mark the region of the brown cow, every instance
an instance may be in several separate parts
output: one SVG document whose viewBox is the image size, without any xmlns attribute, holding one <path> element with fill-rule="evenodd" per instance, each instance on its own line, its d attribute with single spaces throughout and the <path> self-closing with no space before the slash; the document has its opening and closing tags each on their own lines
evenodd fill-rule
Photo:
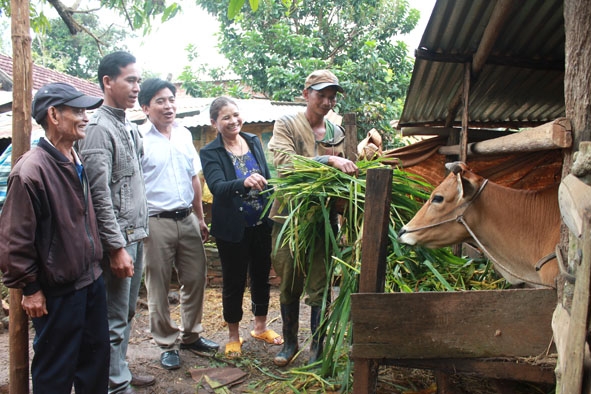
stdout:
<svg viewBox="0 0 591 394">
<path fill-rule="evenodd" d="M 493 183 L 474 173 L 463 163 L 457 162 L 445 165 L 452 171 L 434 191 L 426 203 L 409 222 L 399 231 L 399 241 L 411 245 L 423 245 L 429 248 L 437 248 L 464 242 L 476 243 L 494 264 L 496 269 L 512 284 L 526 283 L 538 287 L 555 287 L 555 279 L 558 274 L 558 265 L 555 257 L 548 260 L 544 258 L 552 255 L 559 240 L 561 218 L 558 202 L 558 185 L 539 191 L 516 190 Z"/>
</svg>

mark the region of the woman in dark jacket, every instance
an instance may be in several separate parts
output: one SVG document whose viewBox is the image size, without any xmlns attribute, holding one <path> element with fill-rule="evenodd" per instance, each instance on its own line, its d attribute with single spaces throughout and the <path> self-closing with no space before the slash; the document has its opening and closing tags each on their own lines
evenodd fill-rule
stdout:
<svg viewBox="0 0 591 394">
<path fill-rule="evenodd" d="M 222 266 L 223 284 L 223 314 L 229 330 L 229 339 L 224 352 L 229 356 L 240 356 L 242 340 L 239 334 L 239 323 L 243 317 L 242 302 L 248 273 L 250 280 L 252 311 L 255 317 L 254 329 L 250 332 L 252 337 L 274 345 L 279 345 L 283 343 L 281 336 L 266 326 L 266 320 L 269 302 L 270 287 L 268 279 L 271 265 L 271 222 L 263 212 L 267 202 L 266 194 L 260 194 L 267 186 L 267 179 L 270 175 L 261 143 L 256 135 L 241 132 L 243 122 L 236 103 L 231 99 L 223 96 L 214 100 L 210 107 L 211 124 L 218 130 L 217 138 L 199 151 L 205 179 L 213 197 L 211 233 L 215 238 Z"/>
</svg>

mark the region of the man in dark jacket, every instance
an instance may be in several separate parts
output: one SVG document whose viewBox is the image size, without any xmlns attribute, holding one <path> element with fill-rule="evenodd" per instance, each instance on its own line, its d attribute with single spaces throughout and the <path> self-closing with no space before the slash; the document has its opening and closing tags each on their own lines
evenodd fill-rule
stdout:
<svg viewBox="0 0 591 394">
<path fill-rule="evenodd" d="M 32 380 L 34 393 L 70 393 L 73 385 L 77 393 L 106 393 L 108 381 L 109 343 L 105 289 L 100 264 L 102 249 L 96 217 L 84 168 L 80 159 L 73 147 L 74 142 L 84 137 L 88 119 L 84 110 L 101 106 L 102 98 L 87 96 L 68 84 L 52 83 L 41 88 L 35 96 L 32 107 L 33 118 L 45 129 L 46 137 L 41 138 L 37 146 L 23 156 L 14 167 L 9 178 L 7 195 L 0 221 L 0 265 L 5 285 L 11 288 L 20 288 L 23 292 L 22 307 L 31 318 L 35 329 L 34 356 L 32 363 Z"/>
</svg>

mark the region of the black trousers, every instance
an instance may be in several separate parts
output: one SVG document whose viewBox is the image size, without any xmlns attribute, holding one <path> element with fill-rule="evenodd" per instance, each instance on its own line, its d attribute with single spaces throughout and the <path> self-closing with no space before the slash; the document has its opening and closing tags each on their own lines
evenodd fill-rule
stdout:
<svg viewBox="0 0 591 394">
<path fill-rule="evenodd" d="M 33 344 L 34 354 L 31 368 L 33 388 L 35 394 L 70 394 L 73 385 L 76 393 L 95 394 L 104 394 L 108 392 L 109 372 L 109 357 L 110 353 L 105 286 L 102 276 L 91 284 L 79 290 L 57 297 L 47 297 L 46 303 L 48 314 L 32 320 L 35 330 L 35 336 Z"/>
<path fill-rule="evenodd" d="M 269 275 L 271 264 L 271 228 L 264 223 L 258 226 L 246 228 L 243 239 L 239 243 L 225 241 L 215 238 L 222 266 L 223 286 L 223 312 L 224 320 L 228 323 L 237 323 L 241 321 L 243 314 L 242 305 L 244 292 L 248 276 L 250 279 L 251 305 L 253 316 L 266 316 L 268 312 L 270 286 L 269 281 Z"/>
</svg>

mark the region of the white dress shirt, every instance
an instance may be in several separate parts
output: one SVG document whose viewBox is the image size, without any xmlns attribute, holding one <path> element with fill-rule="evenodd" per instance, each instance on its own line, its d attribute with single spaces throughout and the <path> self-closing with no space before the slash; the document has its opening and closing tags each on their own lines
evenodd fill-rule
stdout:
<svg viewBox="0 0 591 394">
<path fill-rule="evenodd" d="M 160 133 L 150 122 L 141 128 L 144 142 L 144 155 L 142 161 L 149 212 L 150 216 L 166 211 L 174 211 L 191 207 L 194 196 L 194 192 L 191 179 L 198 174 L 201 169 L 200 161 L 196 150 L 193 144 L 192 136 L 189 130 L 175 122 L 172 127 L 170 139 Z"/>
</svg>

